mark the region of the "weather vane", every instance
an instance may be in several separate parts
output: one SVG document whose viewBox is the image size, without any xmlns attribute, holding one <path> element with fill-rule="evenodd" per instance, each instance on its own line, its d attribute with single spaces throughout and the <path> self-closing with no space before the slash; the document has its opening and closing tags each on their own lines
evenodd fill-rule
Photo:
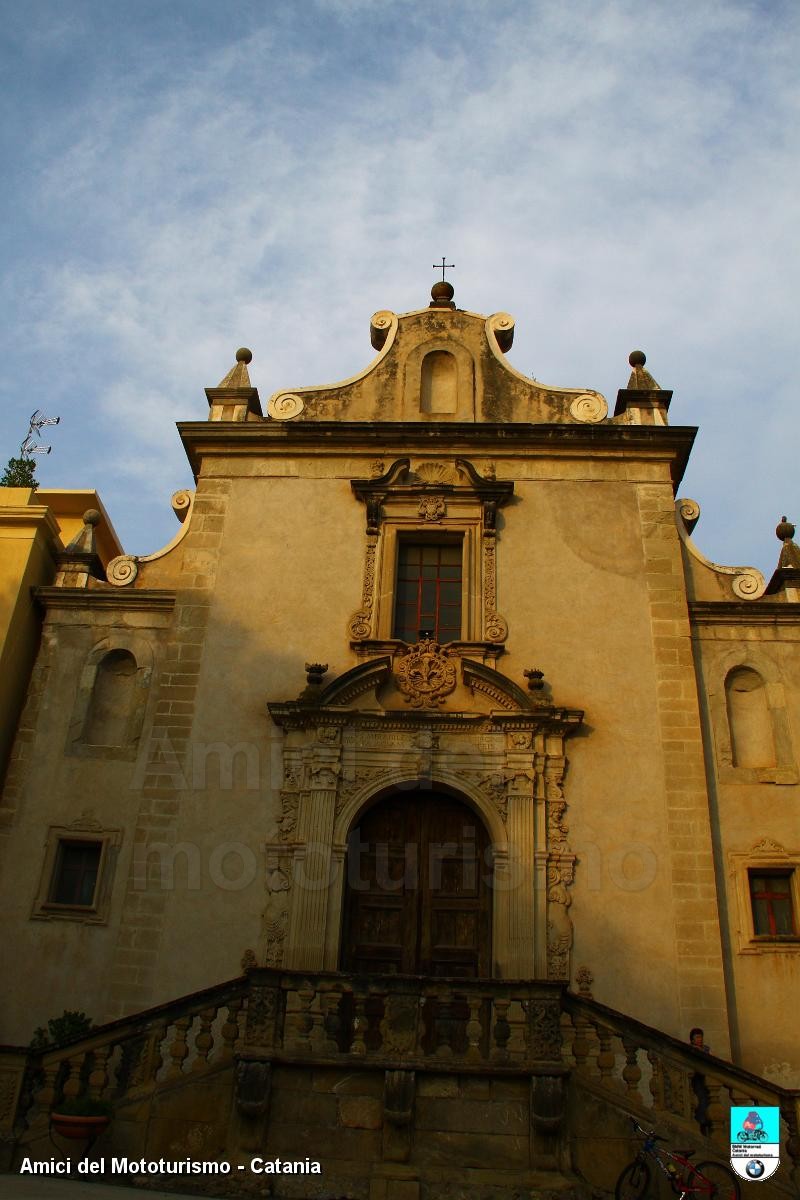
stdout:
<svg viewBox="0 0 800 1200">
<path fill-rule="evenodd" d="M 32 414 L 29 423 L 29 429 L 26 436 L 21 445 L 20 450 L 21 457 L 28 457 L 35 454 L 50 454 L 52 447 L 40 445 L 35 442 L 42 428 L 57 425 L 60 421 L 60 417 L 49 418 L 44 416 L 39 409 Z"/>
<path fill-rule="evenodd" d="M 442 281 L 445 282 L 445 269 L 455 269 L 455 264 L 446 264 L 445 257 L 443 255 L 441 264 L 433 264 L 433 269 L 437 270 L 442 269 Z"/>
</svg>

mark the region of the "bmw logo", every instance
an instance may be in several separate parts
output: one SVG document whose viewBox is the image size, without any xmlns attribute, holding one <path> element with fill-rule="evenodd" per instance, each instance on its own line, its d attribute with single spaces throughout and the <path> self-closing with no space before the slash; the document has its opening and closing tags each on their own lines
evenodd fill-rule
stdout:
<svg viewBox="0 0 800 1200">
<path fill-rule="evenodd" d="M 746 1172 L 749 1177 L 753 1179 L 759 1179 L 763 1176 L 765 1169 L 763 1162 L 759 1160 L 755 1159 L 747 1163 L 746 1168 Z"/>
</svg>

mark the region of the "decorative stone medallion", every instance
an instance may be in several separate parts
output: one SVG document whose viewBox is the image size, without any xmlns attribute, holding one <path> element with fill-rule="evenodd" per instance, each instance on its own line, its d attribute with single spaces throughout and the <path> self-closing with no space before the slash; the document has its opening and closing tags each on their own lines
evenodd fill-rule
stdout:
<svg viewBox="0 0 800 1200">
<path fill-rule="evenodd" d="M 418 511 L 419 515 L 426 521 L 436 523 L 440 522 L 446 514 L 446 505 L 444 500 L 440 497 L 423 497 L 419 502 Z"/>
<path fill-rule="evenodd" d="M 407 649 L 395 664 L 395 675 L 398 686 L 405 696 L 406 702 L 416 708 L 434 707 L 443 703 L 446 696 L 454 690 L 456 685 L 456 667 L 449 657 L 449 652 L 431 639 L 424 639 Z"/>
</svg>

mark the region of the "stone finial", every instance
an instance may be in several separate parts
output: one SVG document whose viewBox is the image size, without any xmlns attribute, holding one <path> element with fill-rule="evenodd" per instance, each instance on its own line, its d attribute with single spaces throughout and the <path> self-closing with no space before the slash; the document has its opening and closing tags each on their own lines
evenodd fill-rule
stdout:
<svg viewBox="0 0 800 1200">
<path fill-rule="evenodd" d="M 535 669 L 525 669 L 523 672 L 524 677 L 528 680 L 527 686 L 530 691 L 541 691 L 544 687 L 544 674 L 541 670 Z"/>
<path fill-rule="evenodd" d="M 83 526 L 66 547 L 66 553 L 94 554 L 96 550 L 94 529 L 101 522 L 101 513 L 96 509 L 87 509 L 83 515 Z"/>
<path fill-rule="evenodd" d="M 102 566 L 96 549 L 95 528 L 101 521 L 101 513 L 96 509 L 87 509 L 83 515 L 83 525 L 64 550 L 56 556 L 58 567 L 54 585 L 65 587 L 88 587 L 90 576 L 99 579 L 103 577 Z"/>
<path fill-rule="evenodd" d="M 306 663 L 305 668 L 307 675 L 307 682 L 308 686 L 321 686 L 323 678 L 328 669 L 328 664 L 324 664 L 314 663 L 310 664 Z"/>
<path fill-rule="evenodd" d="M 783 543 L 780 554 L 778 568 L 791 568 L 796 569 L 800 568 L 800 549 L 794 541 L 795 527 L 784 515 L 776 528 L 776 535 Z"/>
<path fill-rule="evenodd" d="M 252 388 L 247 367 L 252 360 L 252 353 L 250 349 L 243 347 L 237 350 L 235 356 L 236 360 L 235 364 L 224 378 L 219 383 L 218 388 Z"/>
<path fill-rule="evenodd" d="M 629 356 L 629 363 L 632 369 L 626 388 L 619 390 L 614 413 L 615 418 L 623 417 L 624 423 L 666 426 L 668 410 L 672 396 L 672 391 L 662 389 L 645 367 L 646 356 L 642 350 L 633 350 Z"/>
<path fill-rule="evenodd" d="M 642 391 L 660 391 L 659 385 L 645 368 L 646 356 L 642 350 L 633 350 L 629 356 L 629 363 L 632 368 L 632 372 L 628 381 L 627 390 Z"/>
<path fill-rule="evenodd" d="M 779 595 L 782 600 L 795 603 L 800 601 L 800 547 L 794 542 L 795 526 L 784 515 L 776 527 L 775 534 L 782 544 L 777 567 L 765 590 L 765 595 Z"/>
<path fill-rule="evenodd" d="M 323 678 L 328 669 L 328 664 L 314 663 L 306 663 L 305 668 L 307 679 L 306 685 L 299 695 L 298 701 L 309 704 L 318 704 L 322 689 Z"/>
<path fill-rule="evenodd" d="M 253 360 L 250 348 L 242 347 L 236 351 L 234 366 L 215 388 L 205 388 L 210 410 L 210 420 L 243 421 L 252 420 L 263 416 L 257 389 L 252 387 L 247 366 Z"/>
<path fill-rule="evenodd" d="M 594 981 L 594 977 L 590 969 L 585 965 L 578 968 L 576 975 L 576 981 L 578 985 L 578 994 L 585 999 L 592 999 L 591 986 Z"/>
<path fill-rule="evenodd" d="M 247 972 L 257 967 L 257 959 L 255 953 L 251 948 L 247 948 L 243 953 L 240 963 L 242 971 Z"/>
<path fill-rule="evenodd" d="M 454 294 L 454 288 L 447 280 L 439 280 L 431 287 L 431 298 L 430 307 L 455 309 L 455 304 L 453 300 Z"/>
</svg>

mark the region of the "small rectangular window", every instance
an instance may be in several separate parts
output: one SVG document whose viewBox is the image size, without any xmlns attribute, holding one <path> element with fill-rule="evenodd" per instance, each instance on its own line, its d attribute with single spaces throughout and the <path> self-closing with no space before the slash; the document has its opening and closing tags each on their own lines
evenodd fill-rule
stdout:
<svg viewBox="0 0 800 1200">
<path fill-rule="evenodd" d="M 797 932 L 792 896 L 792 871 L 758 872 L 750 871 L 749 880 L 754 932 L 756 937 L 794 937 Z"/>
<path fill-rule="evenodd" d="M 95 899 L 103 842 L 61 839 L 58 844 L 55 864 L 47 903 L 77 907 L 92 907 Z"/>
<path fill-rule="evenodd" d="M 409 644 L 415 644 L 424 630 L 442 644 L 461 638 L 462 614 L 462 547 L 460 542 L 412 542 L 400 541 L 398 547 L 398 562 L 395 593 L 395 607 L 393 636 Z"/>
</svg>

